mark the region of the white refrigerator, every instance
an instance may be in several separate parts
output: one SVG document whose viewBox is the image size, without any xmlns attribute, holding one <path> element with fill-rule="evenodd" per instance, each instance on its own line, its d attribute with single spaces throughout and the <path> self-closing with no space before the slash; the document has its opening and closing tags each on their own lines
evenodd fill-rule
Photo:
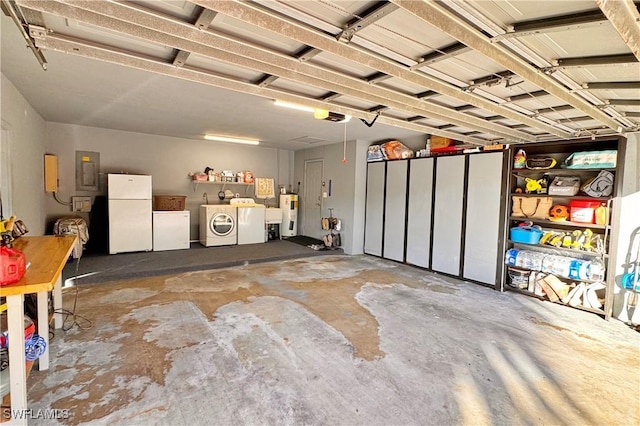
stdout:
<svg viewBox="0 0 640 426">
<path fill-rule="evenodd" d="M 125 252 L 146 251 L 151 251 L 153 247 L 152 208 L 152 179 L 149 175 L 108 174 L 107 188 L 108 196 L 109 238 L 109 253 L 113 254 Z"/>
</svg>

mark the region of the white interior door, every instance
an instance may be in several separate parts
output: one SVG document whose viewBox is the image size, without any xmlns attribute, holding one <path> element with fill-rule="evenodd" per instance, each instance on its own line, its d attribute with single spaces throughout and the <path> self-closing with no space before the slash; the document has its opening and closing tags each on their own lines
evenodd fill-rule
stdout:
<svg viewBox="0 0 640 426">
<path fill-rule="evenodd" d="M 310 160 L 305 162 L 304 187 L 304 195 L 301 203 L 302 219 L 302 229 L 301 234 L 305 236 L 314 237 L 320 237 L 322 234 L 321 226 L 322 210 L 322 200 L 323 164 L 323 160 Z"/>
</svg>

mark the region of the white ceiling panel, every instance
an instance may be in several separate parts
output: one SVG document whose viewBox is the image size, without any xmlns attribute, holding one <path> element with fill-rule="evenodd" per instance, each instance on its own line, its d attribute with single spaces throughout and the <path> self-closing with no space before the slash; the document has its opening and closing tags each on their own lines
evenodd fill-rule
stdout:
<svg viewBox="0 0 640 426">
<path fill-rule="evenodd" d="M 471 2 L 475 8 L 483 12 L 483 14 L 494 21 L 503 23 L 505 26 L 517 22 L 542 19 L 557 16 L 574 14 L 581 11 L 597 9 L 598 7 L 593 0 L 586 0 L 554 1 L 545 0 L 541 1 L 531 0 L 503 0 L 499 1 L 475 1 Z"/>
<path fill-rule="evenodd" d="M 572 31 L 560 31 L 542 35 L 527 37 L 522 40 L 544 57 L 552 59 L 595 56 L 604 55 L 602 54 L 611 55 L 629 53 L 629 49 L 620 36 L 614 29 L 609 26 L 602 26 L 594 28 L 579 29 Z"/>
<path fill-rule="evenodd" d="M 336 126 L 272 106 L 275 97 L 354 115 L 348 129 L 352 138 L 362 139 L 431 133 L 449 137 L 459 130 L 461 141 L 480 144 L 490 141 L 534 141 L 576 138 L 578 127 L 601 128 L 609 132 L 632 132 L 640 130 L 637 117 L 621 121 L 616 116 L 637 111 L 638 89 L 584 85 L 598 83 L 639 83 L 639 62 L 601 66 L 587 65 L 556 70 L 553 60 L 618 54 L 632 59 L 631 51 L 594 1 L 452 0 L 437 2 L 414 2 L 265 0 L 236 2 L 206 0 L 87 2 L 18 0 L 3 1 L 1 70 L 45 120 L 183 137 L 199 137 L 206 130 L 216 129 L 228 133 L 256 137 L 268 144 L 297 148 L 334 141 Z M 550 30 L 544 27 L 551 20 L 594 15 L 598 23 Z M 28 41 L 41 51 L 25 49 L 20 31 L 36 24 L 45 27 L 34 31 Z M 448 56 L 441 54 L 449 47 L 469 45 L 468 49 Z M 518 30 L 543 18 L 534 24 L 537 34 L 523 36 Z M 375 124 L 368 128 L 359 118 L 369 121 L 377 115 L 369 111 L 381 111 Z M 306 128 L 292 130 L 287 123 L 293 117 Z M 197 26 L 198 18 L 209 16 L 204 32 Z M 517 98 L 527 92 L 544 96 Z M 497 35 L 503 40 L 488 43 L 488 38 Z M 8 15 L 13 14 L 21 25 L 17 26 Z M 185 63 L 173 62 L 178 53 Z M 614 105 L 603 110 L 600 105 L 610 102 Z M 488 81 L 491 76 L 505 77 Z M 379 78 L 367 84 L 367 78 Z"/>
</svg>

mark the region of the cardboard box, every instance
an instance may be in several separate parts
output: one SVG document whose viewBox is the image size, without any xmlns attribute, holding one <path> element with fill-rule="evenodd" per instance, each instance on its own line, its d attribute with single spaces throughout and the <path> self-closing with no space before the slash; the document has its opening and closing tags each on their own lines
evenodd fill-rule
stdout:
<svg viewBox="0 0 640 426">
<path fill-rule="evenodd" d="M 430 135 L 430 150 L 449 147 L 455 145 L 455 140 L 452 139 L 434 135 Z"/>
</svg>

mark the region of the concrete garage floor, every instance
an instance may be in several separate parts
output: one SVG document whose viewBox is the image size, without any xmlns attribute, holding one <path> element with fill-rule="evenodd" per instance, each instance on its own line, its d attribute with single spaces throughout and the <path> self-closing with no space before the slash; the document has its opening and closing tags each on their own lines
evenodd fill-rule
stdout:
<svg viewBox="0 0 640 426">
<path fill-rule="evenodd" d="M 56 408 L 69 411 L 70 418 L 58 420 L 60 424 L 184 425 L 227 424 L 445 425 L 452 424 L 494 425 L 505 424 L 640 424 L 640 334 L 620 322 L 513 293 L 503 293 L 373 257 L 334 255 L 80 286 L 76 312 L 92 320 L 93 328 L 58 331 L 51 345 L 53 356 L 49 372 L 33 372 L 29 379 L 29 405 L 32 410 Z M 66 289 L 65 306 L 73 307 L 74 290 Z M 56 424 L 50 420 L 33 419 L 30 424 Z"/>
</svg>

